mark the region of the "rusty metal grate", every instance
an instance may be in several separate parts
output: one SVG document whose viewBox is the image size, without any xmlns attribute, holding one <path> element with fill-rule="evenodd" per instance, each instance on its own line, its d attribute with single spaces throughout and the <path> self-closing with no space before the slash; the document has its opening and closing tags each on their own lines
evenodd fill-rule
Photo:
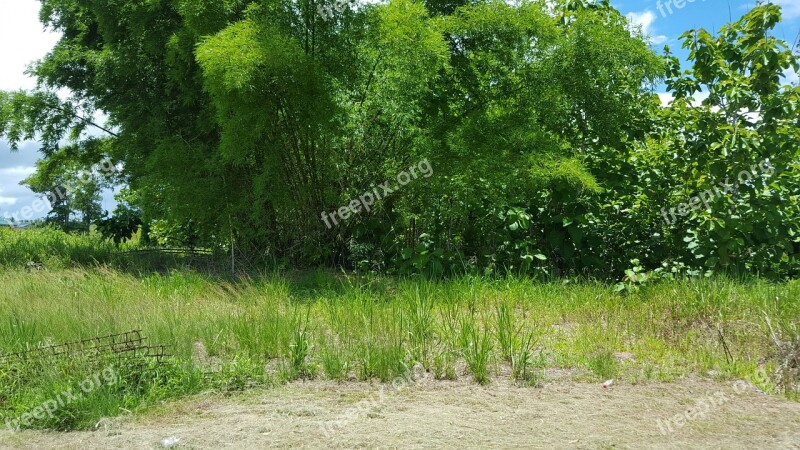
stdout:
<svg viewBox="0 0 800 450">
<path fill-rule="evenodd" d="M 164 362 L 165 358 L 172 356 L 167 351 L 167 345 L 147 345 L 147 338 L 143 336 L 141 330 L 133 330 L 127 332 L 96 337 L 54 345 L 42 346 L 20 352 L 0 355 L 0 365 L 13 363 L 14 361 L 29 362 L 46 360 L 52 358 L 79 358 L 91 360 L 115 360 L 119 363 L 137 361 L 145 365 L 148 361 L 160 364 Z"/>
</svg>

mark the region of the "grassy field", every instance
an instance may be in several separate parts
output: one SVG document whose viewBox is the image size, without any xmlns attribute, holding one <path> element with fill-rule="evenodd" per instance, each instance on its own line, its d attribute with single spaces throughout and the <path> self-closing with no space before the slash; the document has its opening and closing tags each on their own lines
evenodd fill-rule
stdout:
<svg viewBox="0 0 800 450">
<path fill-rule="evenodd" d="M 622 296 L 607 284 L 584 282 L 534 282 L 527 279 L 464 277 L 443 281 L 406 279 L 316 271 L 254 275 L 234 279 L 183 269 L 166 272 L 143 272 L 98 265 L 81 268 L 63 261 L 9 265 L 11 244 L 0 248 L 0 260 L 6 268 L 0 274 L 0 355 L 44 345 L 138 329 L 153 343 L 168 345 L 173 356 L 166 364 L 144 372 L 134 368 L 116 367 L 119 382 L 99 389 L 39 420 L 32 420 L 28 428 L 87 429 L 102 417 L 141 410 L 160 401 L 210 389 L 226 391 L 273 385 L 300 378 L 345 381 L 390 381 L 422 367 L 438 379 L 472 378 L 476 383 L 491 383 L 494 378 L 510 378 L 525 386 L 542 386 L 553 373 L 580 382 L 601 382 L 609 378 L 624 384 L 670 381 L 693 375 L 713 379 L 751 378 L 766 392 L 797 398 L 800 307 L 800 283 L 775 284 L 754 280 L 739 282 L 719 278 L 662 282 Z M 4 419 L 18 418 L 91 375 L 91 370 L 74 361 L 57 364 L 0 361 L 0 412 Z M 16 249 L 15 261 L 23 261 L 38 251 Z M 78 251 L 68 243 L 56 255 Z M 96 248 L 80 251 L 89 262 Z M 762 369 L 770 379 L 752 377 Z"/>
</svg>

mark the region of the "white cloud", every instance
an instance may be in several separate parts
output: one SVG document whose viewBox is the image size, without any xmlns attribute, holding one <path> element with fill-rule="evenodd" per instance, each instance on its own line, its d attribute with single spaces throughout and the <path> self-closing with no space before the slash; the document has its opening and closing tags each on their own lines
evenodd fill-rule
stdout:
<svg viewBox="0 0 800 450">
<path fill-rule="evenodd" d="M 15 197 L 11 197 L 0 195 L 0 205 L 13 205 L 18 202 L 16 201 L 19 200 Z M 6 190 L 1 187 L 0 188 L 0 194 L 1 194 Z"/>
<path fill-rule="evenodd" d="M 796 18 L 800 17 L 800 0 L 773 0 L 773 4 L 774 3 L 782 7 L 783 15 L 784 20 L 792 20 Z"/>
<path fill-rule="evenodd" d="M 5 176 L 11 176 L 20 177 L 18 176 L 26 177 L 36 172 L 36 167 L 27 167 L 20 166 L 14 167 L 4 168 L 0 169 L 0 175 Z"/>
<path fill-rule="evenodd" d="M 697 107 L 701 106 L 703 101 L 709 97 L 709 93 L 707 92 L 694 93 L 692 102 L 690 102 L 691 105 Z M 663 107 L 669 106 L 673 102 L 674 98 L 673 94 L 669 93 L 657 93 L 658 96 Z M 715 106 L 712 110 L 716 109 L 719 110 Z"/>
<path fill-rule="evenodd" d="M 788 84 L 793 84 L 795 85 L 800 84 L 800 74 L 792 69 L 789 69 L 784 72 L 784 82 Z"/>
<path fill-rule="evenodd" d="M 34 0 L 6 0 L 0 2 L 0 90 L 33 89 L 36 85 L 36 80 L 24 74 L 29 64 L 45 56 L 55 45 L 60 37 L 59 33 L 46 30 L 39 20 L 40 1 Z M 37 143 L 23 142 L 19 152 L 10 152 L 5 142 L 0 139 L 0 194 L 0 206 L 9 207 L 19 207 L 32 204 L 39 196 L 23 186 L 19 186 L 19 182 L 36 171 L 33 165 L 37 158 Z M 5 209 L 0 215 L 8 213 Z"/>
<path fill-rule="evenodd" d="M 0 1 L 0 40 L 3 44 L 0 47 L 0 90 L 30 89 L 36 86 L 34 80 L 23 73 L 30 63 L 41 58 L 54 47 L 60 35 L 50 31 L 46 31 L 38 19 L 40 3 L 35 0 Z"/>
<path fill-rule="evenodd" d="M 690 103 L 691 106 L 696 107 L 701 107 L 704 100 L 708 98 L 710 94 L 708 92 L 702 91 L 694 94 Z M 662 107 L 669 107 L 674 100 L 674 96 L 670 93 L 657 93 Z M 761 115 L 757 112 L 750 112 L 747 110 L 743 109 L 738 112 L 747 118 L 750 122 L 757 122 L 761 121 Z M 715 105 L 716 106 L 711 106 L 710 111 L 716 113 L 720 113 L 721 109 L 720 107 Z"/>
<path fill-rule="evenodd" d="M 673 95 L 669 93 L 659 93 L 656 95 L 658 95 L 660 102 L 663 107 L 666 107 L 670 105 L 674 99 Z"/>
<path fill-rule="evenodd" d="M 632 30 L 640 30 L 644 35 L 648 37 L 649 41 L 652 45 L 658 45 L 662 44 L 668 40 L 667 36 L 661 35 L 654 35 L 651 27 L 656 18 L 656 14 L 649 10 L 641 12 L 632 12 L 627 15 L 628 20 L 632 26 Z"/>
</svg>

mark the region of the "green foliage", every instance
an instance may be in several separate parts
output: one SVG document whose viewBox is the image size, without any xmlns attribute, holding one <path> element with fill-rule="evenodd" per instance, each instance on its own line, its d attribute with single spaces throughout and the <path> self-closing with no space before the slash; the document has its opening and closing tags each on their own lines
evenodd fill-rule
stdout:
<svg viewBox="0 0 800 450">
<path fill-rule="evenodd" d="M 43 158 L 27 185 L 41 194 L 72 183 L 79 172 L 108 157 L 122 170 L 74 188 L 55 207 L 50 221 L 67 226 L 74 215 L 86 232 L 94 224 L 117 244 L 132 234 L 140 210 L 143 233 L 159 242 L 237 253 L 257 265 L 277 261 L 287 265 L 323 265 L 433 277 L 470 273 L 623 278 L 629 291 L 664 264 L 680 264 L 694 273 L 756 273 L 780 279 L 798 274 L 800 245 L 799 87 L 781 85 L 783 72 L 798 69 L 798 60 L 784 43 L 770 34 L 780 19 L 779 6 L 762 4 L 715 34 L 693 29 L 682 36 L 692 67 L 684 72 L 667 48 L 666 57 L 657 55 L 609 1 L 487 2 L 397 0 L 342 9 L 325 18 L 318 13 L 327 3 L 308 0 L 197 0 L 174 2 L 43 0 L 41 19 L 63 35 L 53 51 L 31 68 L 41 85 L 37 91 L 0 93 L 0 135 L 15 145 L 26 139 L 39 139 Z M 331 229 L 324 226 L 319 214 L 336 210 L 421 160 L 429 161 L 435 175 L 413 182 Z M 132 193 L 128 211 L 101 221 L 97 192 L 116 184 L 126 184 Z M 651 89 L 663 79 L 675 101 L 662 108 Z M 105 125 L 92 121 L 99 110 L 109 117 Z M 733 189 L 711 195 L 727 179 Z M 640 261 L 634 275 L 625 272 L 634 258 Z M 65 100 L 55 95 L 61 88 L 73 93 Z M 103 138 L 89 136 L 88 129 L 101 130 Z M 708 93 L 702 102 L 692 100 L 698 93 Z M 737 181 L 745 169 L 750 180 Z"/>
<path fill-rule="evenodd" d="M 408 370 L 406 359 L 406 354 L 400 342 L 396 341 L 380 341 L 373 343 L 365 343 L 358 349 L 359 361 L 359 379 L 365 381 L 373 379 L 377 379 L 383 382 L 388 382 L 399 376 L 406 374 Z"/>
<path fill-rule="evenodd" d="M 110 358 L 105 365 L 96 359 L 89 361 L 84 358 L 60 358 L 38 361 L 32 360 L 5 362 L 0 370 L 0 420 L 23 429 L 45 429 L 61 431 L 94 429 L 100 419 L 114 416 L 123 411 L 137 411 L 169 399 L 177 398 L 198 392 L 204 384 L 200 373 L 171 358 L 161 366 L 144 358 L 133 359 L 123 363 Z M 45 408 L 46 414 L 39 414 Z M 34 414 L 40 417 L 29 417 Z"/>
<path fill-rule="evenodd" d="M 588 355 L 586 363 L 587 367 L 597 376 L 602 379 L 612 379 L 618 374 L 618 364 L 612 353 L 606 350 L 602 350 L 594 353 L 595 354 Z"/>
<path fill-rule="evenodd" d="M 312 376 L 315 371 L 308 364 L 307 360 L 310 352 L 310 346 L 308 324 L 309 319 L 307 314 L 304 321 L 299 318 L 295 318 L 296 323 L 292 335 L 292 339 L 289 350 L 289 355 L 290 369 L 292 374 L 292 378 Z"/>
<path fill-rule="evenodd" d="M 102 235 L 104 239 L 111 239 L 117 245 L 130 240 L 143 224 L 140 211 L 129 206 L 121 202 L 115 209 L 112 216 L 99 220 L 96 227 L 98 232 Z"/>
<path fill-rule="evenodd" d="M 349 365 L 342 351 L 330 345 L 324 345 L 321 356 L 321 361 L 323 370 L 326 376 L 330 379 L 338 381 L 344 381 L 348 379 Z"/>
<path fill-rule="evenodd" d="M 537 2 L 513 6 L 503 2 L 448 4 L 401 0 L 339 11 L 329 21 L 317 16 L 314 2 L 224 1 L 96 4 L 65 0 L 44 0 L 41 19 L 64 34 L 54 50 L 32 69 L 46 90 L 2 95 L 0 133 L 14 143 L 44 130 L 43 163 L 70 173 L 99 153 L 81 131 L 93 126 L 106 131 L 101 152 L 124 163 L 121 177 L 137 195 L 136 204 L 156 238 L 220 248 L 232 245 L 251 255 L 268 246 L 272 255 L 301 263 L 348 263 L 437 276 L 457 269 L 466 259 L 494 270 L 530 270 L 542 256 L 561 253 L 560 242 L 543 242 L 552 230 L 531 226 L 526 236 L 508 236 L 497 215 L 511 208 L 547 216 L 537 192 L 547 192 L 555 205 L 576 192 L 595 192 L 600 188 L 579 157 L 591 142 L 611 145 L 633 136 L 632 117 L 646 97 L 642 84 L 657 78 L 661 63 L 642 40 L 630 36 L 624 17 L 607 5 L 563 4 L 555 17 Z M 336 229 L 325 231 L 318 214 L 338 208 L 413 162 L 429 157 L 437 173 L 436 179 L 420 181 Z M 121 225 L 103 221 L 102 229 L 119 241 L 127 234 Z M 107 112 L 112 129 L 85 119 L 96 110 Z M 56 141 L 69 134 L 75 139 L 70 152 L 59 151 Z M 63 102 L 52 93 L 56 88 L 69 88 L 75 96 Z M 349 257 L 350 249 L 373 248 L 367 259 Z M 95 221 L 86 202 L 73 206 Z M 49 174 L 43 187 L 57 180 Z"/>
<path fill-rule="evenodd" d="M 704 30 L 692 30 L 683 35 L 683 47 L 689 50 L 692 67 L 682 72 L 677 59 L 669 53 L 666 84 L 674 99 L 667 107 L 652 106 L 645 115 L 651 123 L 643 139 L 621 148 L 604 147 L 589 157 L 588 163 L 605 191 L 589 211 L 583 234 L 592 237 L 597 252 L 620 278 L 633 258 L 638 260 L 636 274 L 626 273 L 623 287 L 636 288 L 637 281 L 654 269 L 663 273 L 662 265 L 685 267 L 679 271 L 695 276 L 721 272 L 740 274 L 753 273 L 774 278 L 795 276 L 800 268 L 797 224 L 798 206 L 798 119 L 798 87 L 782 84 L 784 70 L 797 70 L 798 60 L 784 43 L 769 34 L 781 16 L 778 6 L 769 4 L 756 7 L 741 19 L 722 28 L 716 37 Z"/>
<path fill-rule="evenodd" d="M 514 350 L 517 331 L 515 327 L 514 311 L 510 305 L 504 303 L 499 305 L 496 312 L 497 326 L 497 339 L 500 347 L 501 353 L 504 359 L 511 360 Z"/>
<path fill-rule="evenodd" d="M 536 342 L 535 335 L 531 332 L 520 336 L 518 340 L 511 356 L 512 376 L 518 381 L 527 383 L 530 385 L 535 386 L 539 384 L 541 378 L 537 370 L 546 365 L 543 355 L 540 352 L 538 360 L 534 360 L 534 346 Z"/>
<path fill-rule="evenodd" d="M 765 5 L 755 8 L 740 20 L 721 29 L 717 38 L 701 29 L 684 33 L 684 47 L 689 49 L 694 65 L 691 70 L 681 73 L 673 57 L 667 84 L 675 93 L 674 105 L 664 112 L 665 118 L 686 137 L 680 144 L 672 140 L 669 145 L 676 157 L 669 168 L 672 173 L 684 175 L 678 179 L 678 187 L 687 197 L 700 196 L 722 181 L 733 186 L 701 208 L 694 209 L 672 232 L 682 234 L 692 257 L 687 263 L 717 270 L 753 271 L 772 276 L 794 273 L 799 269 L 797 224 L 800 211 L 797 163 L 800 153 L 796 144 L 800 138 L 800 88 L 781 84 L 781 76 L 786 69 L 800 70 L 800 62 L 783 43 L 768 34 L 780 19 L 780 8 L 774 5 Z M 689 99 L 702 89 L 710 95 L 700 106 L 692 106 Z"/>
<path fill-rule="evenodd" d="M 513 378 L 519 381 L 535 385 L 537 381 L 536 365 L 541 365 L 541 361 L 534 361 L 534 347 L 537 342 L 537 337 L 534 331 L 527 331 L 523 325 L 517 320 L 514 306 L 508 303 L 500 303 L 496 309 L 496 337 L 502 358 L 511 364 Z"/>
<path fill-rule="evenodd" d="M 486 329 L 482 329 L 473 316 L 462 320 L 459 338 L 460 348 L 468 369 L 475 381 L 481 384 L 487 384 L 490 380 L 490 376 L 489 361 L 493 346 L 490 332 Z"/>
<path fill-rule="evenodd" d="M 34 269 L 58 269 L 76 266 L 90 266 L 100 262 L 108 261 L 114 251 L 114 247 L 96 235 L 84 236 L 71 235 L 49 227 L 17 231 L 0 228 L 0 267 L 11 268 L 28 267 Z"/>
<path fill-rule="evenodd" d="M 437 352 L 434 358 L 432 371 L 435 379 L 440 380 L 457 380 L 457 375 L 455 365 L 456 356 L 451 352 L 446 350 L 442 350 Z"/>
</svg>

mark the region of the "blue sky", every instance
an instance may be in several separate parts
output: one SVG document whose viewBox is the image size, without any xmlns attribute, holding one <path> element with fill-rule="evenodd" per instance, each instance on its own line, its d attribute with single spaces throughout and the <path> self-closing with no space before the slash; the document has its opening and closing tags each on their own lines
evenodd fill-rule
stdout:
<svg viewBox="0 0 800 450">
<path fill-rule="evenodd" d="M 681 49 L 680 35 L 689 29 L 704 28 L 710 31 L 716 31 L 731 20 L 736 21 L 755 5 L 755 1 L 731 0 L 647 0 L 631 1 L 612 1 L 613 5 L 635 22 L 641 24 L 649 34 L 654 47 L 660 51 L 667 44 L 672 52 L 684 59 L 688 53 Z M 796 42 L 800 28 L 800 0 L 773 0 L 773 3 L 780 5 L 783 9 L 784 19 L 774 30 L 777 37 L 792 43 Z"/>
<path fill-rule="evenodd" d="M 660 52 L 666 44 L 681 58 L 685 60 L 686 52 L 680 48 L 679 36 L 685 31 L 694 28 L 704 28 L 715 31 L 732 19 L 736 20 L 754 5 L 754 1 L 731 0 L 620 0 L 611 3 L 650 34 L 653 47 Z M 27 64 L 45 55 L 57 41 L 59 35 L 45 31 L 38 21 L 39 3 L 35 0 L 0 1 L 0 62 L 0 90 L 30 89 L 35 86 L 35 82 L 23 74 Z M 18 214 L 23 208 L 33 205 L 38 198 L 36 194 L 19 185 L 20 181 L 33 172 L 33 167 L 38 155 L 36 142 L 22 144 L 19 152 L 11 153 L 7 144 L 0 139 L 0 216 Z M 796 42 L 800 28 L 800 0 L 772 0 L 784 8 L 784 19 L 775 31 L 776 36 L 792 43 Z M 103 207 L 108 210 L 113 209 L 113 195 L 107 191 L 104 195 Z M 46 215 L 46 210 L 35 216 L 40 217 Z M 793 80 L 797 80 L 796 74 L 792 74 Z"/>
</svg>

